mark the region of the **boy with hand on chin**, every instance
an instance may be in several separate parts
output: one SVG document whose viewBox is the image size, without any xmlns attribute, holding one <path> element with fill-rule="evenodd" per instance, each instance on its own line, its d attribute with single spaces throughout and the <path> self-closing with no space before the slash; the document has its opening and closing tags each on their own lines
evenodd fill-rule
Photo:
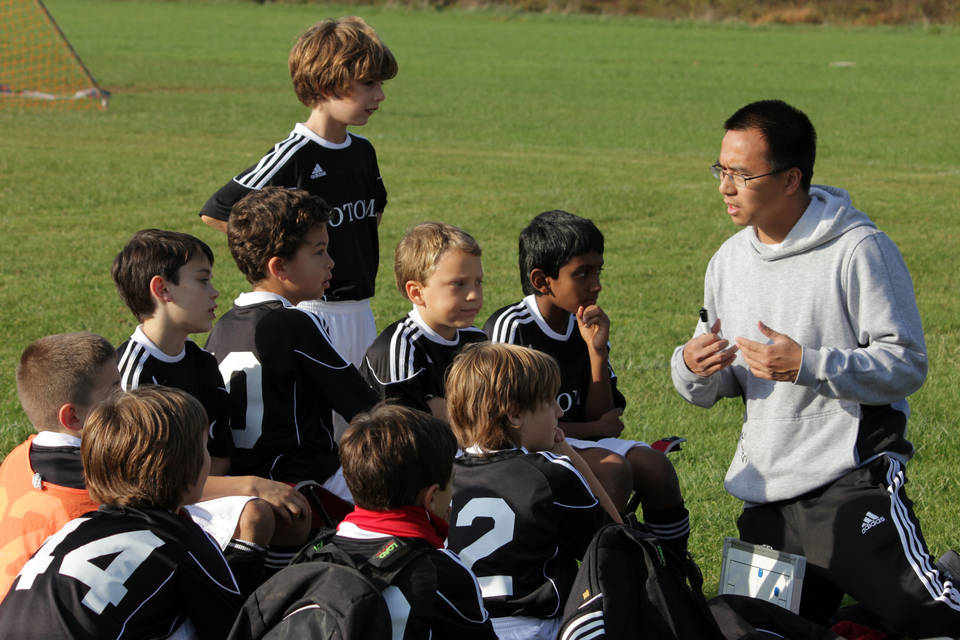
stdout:
<svg viewBox="0 0 960 640">
<path fill-rule="evenodd" d="M 484 330 L 493 342 L 515 344 L 542 351 L 556 358 L 562 375 L 556 399 L 564 413 L 560 424 L 572 445 L 589 464 L 620 511 L 625 511 L 631 490 L 636 491 L 643 507 L 644 522 L 663 543 L 684 554 L 689 536 L 689 516 L 685 507 L 675 471 L 665 454 L 641 442 L 618 438 L 624 426 L 619 418 L 627 402 L 616 386 L 616 376 L 609 362 L 609 318 L 597 304 L 603 265 L 604 237 L 592 221 L 557 209 L 538 214 L 520 234 L 519 259 L 522 288 L 527 297 L 518 303 L 496 310 L 484 324 Z"/>
<path fill-rule="evenodd" d="M 18 638 L 68 637 L 80 639 L 119 638 L 224 638 L 240 607 L 240 593 L 230 569 L 215 542 L 181 511 L 183 505 L 198 501 L 211 465 L 206 443 L 208 426 L 205 411 L 198 401 L 181 390 L 163 387 L 146 387 L 111 397 L 92 411 L 83 430 L 82 462 L 90 495 L 104 504 L 98 510 L 72 520 L 50 538 L 23 567 L 0 606 L 0 629 Z"/>
<path fill-rule="evenodd" d="M 288 546 L 304 543 L 310 528 L 310 506 L 306 499 L 289 485 L 253 475 L 227 476 L 233 449 L 230 427 L 230 400 L 215 358 L 188 339 L 189 334 L 210 332 L 219 293 L 212 285 L 213 252 L 204 242 L 188 234 L 149 228 L 136 233 L 115 258 L 111 273 L 120 295 L 140 323 L 129 340 L 117 350 L 122 389 L 126 391 L 151 383 L 178 388 L 200 400 L 209 419 L 208 448 L 212 457 L 211 474 L 203 488 L 202 503 L 186 507 L 193 517 L 222 545 L 246 593 L 263 581 L 264 548 L 269 544 Z"/>
<path fill-rule="evenodd" d="M 448 544 L 476 574 L 497 635 L 502 640 L 527 640 L 556 637 L 566 600 L 578 569 L 577 564 L 597 530 L 608 521 L 621 521 L 618 511 L 584 460 L 565 439 L 557 420 L 563 414 L 555 399 L 560 385 L 560 371 L 552 356 L 516 345 L 483 343 L 469 346 L 455 359 L 447 380 L 447 396 L 450 424 L 464 453 L 457 460 Z"/>
<path fill-rule="evenodd" d="M 340 469 L 337 442 L 331 416 L 333 410 L 348 418 L 375 405 L 377 396 L 363 381 L 353 365 L 346 361 L 332 345 L 317 315 L 294 306 L 299 302 L 320 297 L 330 284 L 334 263 L 329 254 L 327 226 L 331 210 L 320 198 L 298 189 L 268 187 L 251 193 L 233 207 L 228 228 L 228 244 L 239 269 L 253 286 L 253 292 L 241 294 L 214 327 L 206 345 L 218 361 L 229 390 L 232 409 L 231 427 L 235 448 L 231 460 L 230 473 L 249 474 L 289 483 L 308 481 L 321 484 L 327 491 L 343 500 L 351 500 Z"/>
<path fill-rule="evenodd" d="M 483 304 L 481 250 L 472 235 L 452 225 L 432 222 L 417 225 L 402 238 L 396 249 L 394 265 L 396 284 L 402 295 L 413 303 L 413 309 L 403 318 L 387 327 L 368 350 L 360 371 L 368 383 L 380 392 L 381 398 L 393 399 L 402 404 L 432 413 L 436 417 L 446 420 L 445 392 L 444 386 L 447 369 L 457 354 L 468 344 L 487 340 L 486 335 L 472 325 Z"/>
</svg>

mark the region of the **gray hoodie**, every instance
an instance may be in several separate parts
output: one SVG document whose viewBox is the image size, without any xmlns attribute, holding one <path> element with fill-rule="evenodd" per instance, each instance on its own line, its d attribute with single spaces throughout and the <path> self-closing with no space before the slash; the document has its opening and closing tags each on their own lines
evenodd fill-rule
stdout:
<svg viewBox="0 0 960 640">
<path fill-rule="evenodd" d="M 712 320 L 719 316 L 723 335 L 732 342 L 737 336 L 769 343 L 757 327 L 758 320 L 803 346 L 802 364 L 796 382 L 775 382 L 754 377 L 740 354 L 729 368 L 708 377 L 698 377 L 684 365 L 681 346 L 676 349 L 671 362 L 674 387 L 690 403 L 709 408 L 721 397 L 741 396 L 746 406 L 740 440 L 725 479 L 726 490 L 748 503 L 764 503 L 792 498 L 828 483 L 884 452 L 906 460 L 914 451 L 906 436 L 907 396 L 921 387 L 927 370 L 925 342 L 910 275 L 895 244 L 866 215 L 852 207 L 847 191 L 815 184 L 810 191 L 811 203 L 780 246 L 763 245 L 749 226 L 728 239 L 711 259 L 705 275 L 704 302 Z M 903 414 L 893 437 L 877 438 L 860 431 L 864 405 L 889 405 Z M 699 324 L 696 334 L 706 330 Z"/>
</svg>

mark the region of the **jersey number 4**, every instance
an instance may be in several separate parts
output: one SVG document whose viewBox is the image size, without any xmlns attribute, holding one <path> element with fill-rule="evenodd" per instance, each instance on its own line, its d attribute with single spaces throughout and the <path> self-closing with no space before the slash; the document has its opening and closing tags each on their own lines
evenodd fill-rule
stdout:
<svg viewBox="0 0 960 640">
<path fill-rule="evenodd" d="M 142 530 L 117 534 L 85 544 L 67 553 L 60 563 L 59 573 L 73 578 L 90 588 L 81 602 L 96 614 L 100 615 L 109 603 L 117 607 L 127 593 L 126 582 L 154 550 L 165 543 L 151 531 Z M 54 561 L 54 553 L 63 539 L 89 518 L 78 518 L 71 521 L 58 532 L 49 538 L 33 558 L 22 567 L 15 590 L 29 590 L 37 577 L 46 571 Z M 112 554 L 117 554 L 103 570 L 94 564 L 93 560 Z"/>
</svg>

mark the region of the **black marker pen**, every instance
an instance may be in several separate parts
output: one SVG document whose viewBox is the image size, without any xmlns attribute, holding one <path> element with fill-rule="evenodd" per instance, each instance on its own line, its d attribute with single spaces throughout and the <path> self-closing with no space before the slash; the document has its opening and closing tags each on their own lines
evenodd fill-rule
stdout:
<svg viewBox="0 0 960 640">
<path fill-rule="evenodd" d="M 704 324 L 704 333 L 711 333 L 711 326 L 709 322 L 709 317 L 707 309 L 705 307 L 701 307 L 699 311 L 699 318 L 700 322 Z M 718 330 L 715 335 L 720 339 L 723 339 L 722 333 Z"/>
</svg>

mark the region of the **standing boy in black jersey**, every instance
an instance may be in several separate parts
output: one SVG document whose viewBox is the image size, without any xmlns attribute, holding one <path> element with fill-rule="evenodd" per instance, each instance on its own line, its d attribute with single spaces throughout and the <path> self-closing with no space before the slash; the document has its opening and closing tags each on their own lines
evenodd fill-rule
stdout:
<svg viewBox="0 0 960 640">
<path fill-rule="evenodd" d="M 561 374 L 552 356 L 514 345 L 484 343 L 468 347 L 455 359 L 447 380 L 447 398 L 450 423 L 464 454 L 456 460 L 448 545 L 476 574 L 497 634 L 501 640 L 527 640 L 556 637 L 566 599 L 577 571 L 577 564 L 597 530 L 609 520 L 621 521 L 618 512 L 583 458 L 566 442 L 557 421 L 562 414 L 556 400 Z"/>
<path fill-rule="evenodd" d="M 311 111 L 306 123 L 298 123 L 292 132 L 254 165 L 228 182 L 207 201 L 200 214 L 208 225 L 226 231 L 231 207 L 248 193 L 270 185 L 303 189 L 322 197 L 332 208 L 328 228 L 331 244 L 330 253 L 336 265 L 328 290 L 302 300 L 305 307 L 319 314 L 327 324 L 331 341 L 346 360 L 359 367 L 365 351 L 377 335 L 369 299 L 373 296 L 379 258 L 378 225 L 388 200 L 373 147 L 368 140 L 347 130 L 348 126 L 363 126 L 384 99 L 382 84 L 397 74 L 397 61 L 373 29 L 359 17 L 320 21 L 301 35 L 289 54 L 288 64 L 296 95 Z"/>
<path fill-rule="evenodd" d="M 80 451 L 82 429 L 91 410 L 119 386 L 114 347 L 105 339 L 92 333 L 79 332 L 42 337 L 30 344 L 21 355 L 16 372 L 17 393 L 24 412 L 37 432 L 8 453 L 0 466 L 0 599 L 4 596 L 23 565 L 40 547 L 46 538 L 72 519 L 97 508 L 98 504 L 89 494 L 85 486 Z"/>
<path fill-rule="evenodd" d="M 430 638 L 496 639 L 482 600 L 476 578 L 454 553 L 443 548 L 453 488 L 453 463 L 457 445 L 448 425 L 422 412 L 401 406 L 380 404 L 368 414 L 356 417 L 340 442 L 345 477 L 358 505 L 340 524 L 332 542 L 362 563 L 395 542 L 409 551 L 427 549 L 398 574 L 383 594 L 388 603 L 396 638 L 407 640 L 426 640 Z"/>
<path fill-rule="evenodd" d="M 388 326 L 370 347 L 360 370 L 365 379 L 385 398 L 393 399 L 405 405 L 430 412 L 436 417 L 446 420 L 444 384 L 447 368 L 465 345 L 487 339 L 483 332 L 472 325 L 483 303 L 481 249 L 473 237 L 459 228 L 444 223 L 423 223 L 410 230 L 401 240 L 396 249 L 394 265 L 396 284 L 402 295 L 413 303 L 413 308 L 404 318 Z"/>
<path fill-rule="evenodd" d="M 609 318 L 597 304 L 605 243 L 601 232 L 590 220 L 557 210 L 541 213 L 520 233 L 519 258 L 522 288 L 526 296 L 521 302 L 496 310 L 483 326 L 492 342 L 518 344 L 551 354 L 561 367 L 561 380 L 557 400 L 564 413 L 561 425 L 570 442 L 590 464 L 619 509 L 624 511 L 631 489 L 641 497 L 645 524 L 666 544 L 685 553 L 689 534 L 689 520 L 674 468 L 663 453 L 642 443 L 618 438 L 623 428 L 620 416 L 627 401 L 617 389 L 615 375 L 609 363 Z"/>
<path fill-rule="evenodd" d="M 93 410 L 84 428 L 82 459 L 89 492 L 103 503 L 99 510 L 70 521 L 49 539 L 23 567 L 0 606 L 0 630 L 23 639 L 63 637 L 80 639 L 185 637 L 224 638 L 240 607 L 240 592 L 218 547 L 181 509 L 184 504 L 197 501 L 211 465 L 206 445 L 208 423 L 201 403 L 183 391 L 164 387 L 145 387 L 132 392 L 115 395 Z"/>
<path fill-rule="evenodd" d="M 253 287 L 253 292 L 241 294 L 215 325 L 206 345 L 220 363 L 220 370 L 228 384 L 232 408 L 231 423 L 234 445 L 230 473 L 250 474 L 285 482 L 314 481 L 347 501 L 351 498 L 343 481 L 332 420 L 332 409 L 349 418 L 375 404 L 377 396 L 332 345 L 317 316 L 293 305 L 320 296 L 329 285 L 334 264 L 327 251 L 328 244 L 327 223 L 331 210 L 321 199 L 303 190 L 268 187 L 252 192 L 234 206 L 229 221 L 228 244 L 238 267 Z"/>
<path fill-rule="evenodd" d="M 211 455 L 211 474 L 204 487 L 202 504 L 187 506 L 191 514 L 225 549 L 246 593 L 263 581 L 263 547 L 270 543 L 287 547 L 303 544 L 310 530 L 310 506 L 306 499 L 289 485 L 253 475 L 227 477 L 233 448 L 230 427 L 230 400 L 215 358 L 187 338 L 191 334 L 208 332 L 212 325 L 218 292 L 212 285 L 213 253 L 204 242 L 189 234 L 148 228 L 136 233 L 115 258 L 111 273 L 119 294 L 140 323 L 129 340 L 117 350 L 122 389 L 130 390 L 149 383 L 179 388 L 191 394 L 203 404 L 210 422 L 208 448 Z M 268 552 L 266 566 L 276 568 L 277 563 Z"/>
</svg>

